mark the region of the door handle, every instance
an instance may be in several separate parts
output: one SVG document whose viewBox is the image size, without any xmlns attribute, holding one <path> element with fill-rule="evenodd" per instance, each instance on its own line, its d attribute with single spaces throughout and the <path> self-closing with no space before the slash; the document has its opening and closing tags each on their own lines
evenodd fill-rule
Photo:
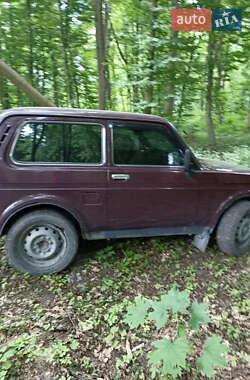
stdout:
<svg viewBox="0 0 250 380">
<path fill-rule="evenodd" d="M 128 174 L 112 174 L 111 178 L 115 180 L 128 180 L 130 179 L 130 175 Z"/>
</svg>

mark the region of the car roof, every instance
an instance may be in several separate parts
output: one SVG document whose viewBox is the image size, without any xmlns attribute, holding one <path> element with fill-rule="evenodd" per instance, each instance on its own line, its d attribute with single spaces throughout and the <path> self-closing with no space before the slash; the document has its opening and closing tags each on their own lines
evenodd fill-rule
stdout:
<svg viewBox="0 0 250 380">
<path fill-rule="evenodd" d="M 21 115 L 34 116 L 63 116 L 82 117 L 95 118 L 116 119 L 125 120 L 144 121 L 165 123 L 166 125 L 167 120 L 161 117 L 147 114 L 134 113 L 126 112 L 120 112 L 100 110 L 89 110 L 73 108 L 47 107 L 22 107 L 18 108 L 15 108 L 3 110 L 0 114 L 0 123 L 4 119 L 9 116 L 17 116 Z"/>
</svg>

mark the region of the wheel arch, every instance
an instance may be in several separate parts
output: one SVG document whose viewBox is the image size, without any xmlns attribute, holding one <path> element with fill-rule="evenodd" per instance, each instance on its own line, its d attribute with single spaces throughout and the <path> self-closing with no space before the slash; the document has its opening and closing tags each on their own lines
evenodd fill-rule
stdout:
<svg viewBox="0 0 250 380">
<path fill-rule="evenodd" d="M 211 232 L 217 231 L 216 230 L 222 218 L 225 213 L 226 212 L 233 206 L 234 206 L 239 203 L 243 201 L 249 201 L 250 203 L 250 193 L 249 195 L 245 195 L 241 197 L 236 199 L 230 200 L 225 204 L 222 206 L 218 214 L 214 225 Z"/>
<path fill-rule="evenodd" d="M 75 227 L 79 235 L 85 237 L 85 232 L 78 218 L 72 212 L 67 210 L 64 208 L 54 204 L 50 203 L 39 203 L 41 204 L 37 204 L 27 205 L 17 210 L 8 216 L 1 229 L 0 234 L 1 236 L 6 234 L 7 233 L 9 229 L 18 218 L 24 215 L 28 212 L 31 212 L 36 210 L 49 209 L 53 210 L 58 212 L 64 216 L 68 219 L 71 220 Z"/>
</svg>

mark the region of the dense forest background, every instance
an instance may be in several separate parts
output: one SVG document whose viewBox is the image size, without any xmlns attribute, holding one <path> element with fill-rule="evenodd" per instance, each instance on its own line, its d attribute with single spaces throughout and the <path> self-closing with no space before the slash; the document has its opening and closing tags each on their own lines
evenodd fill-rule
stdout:
<svg viewBox="0 0 250 380">
<path fill-rule="evenodd" d="M 0 1 L 0 57 L 56 105 L 64 107 L 96 108 L 157 114 L 166 117 L 176 125 L 191 145 L 212 148 L 216 146 L 218 151 L 228 151 L 235 155 L 246 155 L 249 162 L 248 147 L 250 143 L 250 66 L 249 62 L 250 48 L 250 9 L 248 0 L 189 1 L 184 0 L 44 0 Z M 176 32 L 171 29 L 171 7 L 199 7 L 210 8 L 242 8 L 243 24 L 242 31 L 224 32 Z M 0 80 L 0 108 L 34 105 L 28 98 L 6 79 L 2 76 Z M 240 147 L 240 152 L 233 150 Z M 244 156 L 241 161 L 245 163 Z"/>
</svg>

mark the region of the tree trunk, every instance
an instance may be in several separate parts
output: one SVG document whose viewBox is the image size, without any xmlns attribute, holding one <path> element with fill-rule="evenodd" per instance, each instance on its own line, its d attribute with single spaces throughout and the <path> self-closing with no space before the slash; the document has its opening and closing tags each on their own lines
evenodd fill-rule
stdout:
<svg viewBox="0 0 250 380">
<path fill-rule="evenodd" d="M 53 84 L 53 98 L 56 105 L 57 106 L 59 106 L 59 94 L 58 77 L 58 71 L 56 57 L 53 51 L 53 49 L 50 54 L 51 66 L 52 70 Z"/>
<path fill-rule="evenodd" d="M 110 20 L 110 31 L 114 40 L 119 55 L 125 67 L 127 79 L 128 80 L 127 91 L 128 99 L 130 104 L 132 103 L 132 99 L 130 86 L 130 82 L 131 74 L 130 74 L 128 61 L 126 56 L 126 52 L 123 52 L 123 51 L 120 45 L 119 40 L 116 33 L 112 23 Z M 113 77 L 115 77 L 114 62 L 113 63 L 111 66 L 112 74 L 113 72 Z M 123 96 L 120 94 L 122 98 L 122 103 L 123 101 Z M 123 107 L 124 109 L 124 105 L 123 103 Z"/>
<path fill-rule="evenodd" d="M 0 75 L 7 78 L 8 79 L 22 91 L 33 101 L 38 105 L 44 107 L 54 107 L 55 105 L 49 100 L 41 94 L 34 88 L 21 76 L 14 70 L 4 62 L 0 59 Z"/>
<path fill-rule="evenodd" d="M 133 95 L 132 100 L 133 98 L 133 112 L 138 112 L 138 104 L 140 101 L 139 87 L 137 83 L 138 83 L 139 78 L 138 71 L 134 70 L 130 74 L 129 80 L 133 81 L 132 87 L 132 91 Z M 135 68 L 138 62 L 139 62 L 139 58 L 140 52 L 139 43 L 135 43 L 135 44 L 132 50 L 133 60 L 133 65 Z M 135 32 L 137 36 L 141 33 L 140 27 L 139 20 L 137 19 L 135 27 Z"/>
<path fill-rule="evenodd" d="M 167 65 L 167 77 L 166 94 L 166 98 L 164 106 L 164 112 L 166 113 L 167 117 L 171 118 L 173 114 L 174 109 L 174 105 L 175 83 L 175 66 L 176 64 L 173 59 L 176 57 L 176 49 L 178 37 L 178 31 L 175 31 L 171 28 L 169 44 L 169 50 L 168 55 L 169 61 Z M 178 0 L 172 0 L 170 5 L 174 8 L 178 8 Z"/>
<path fill-rule="evenodd" d="M 28 50 L 29 48 L 28 57 L 28 76 L 29 82 L 33 85 L 34 85 L 33 78 L 33 71 L 34 73 L 33 64 L 33 47 L 34 39 L 33 30 L 32 19 L 31 12 L 32 14 L 31 6 L 31 2 L 30 0 L 26 0 L 26 10 L 27 16 L 28 40 Z"/>
<path fill-rule="evenodd" d="M 169 59 L 170 59 L 168 64 L 167 65 L 167 72 L 168 76 L 166 90 L 166 98 L 165 102 L 164 111 L 170 119 L 172 117 L 174 109 L 174 99 L 175 87 L 174 83 L 175 79 L 175 63 L 172 59 L 176 57 L 176 52 L 175 48 L 178 37 L 178 32 L 176 31 L 171 30 L 170 45 L 170 49 L 168 55 Z"/>
<path fill-rule="evenodd" d="M 110 104 L 110 98 L 111 100 L 110 91 L 111 93 L 110 86 L 109 74 L 108 59 L 108 17 L 109 19 L 108 11 L 108 7 L 104 0 L 94 0 L 95 14 L 96 41 L 96 48 L 98 68 L 98 72 L 99 84 L 98 88 L 99 102 L 99 109 L 106 109 Z"/>
<path fill-rule="evenodd" d="M 8 90 L 7 84 L 5 78 L 1 77 L 0 78 L 0 103 L 1 103 L 3 108 L 5 109 L 10 108 L 10 103 L 9 99 Z"/>
<path fill-rule="evenodd" d="M 149 67 L 149 76 L 148 80 L 149 82 L 147 86 L 146 87 L 145 95 L 145 99 L 148 104 L 145 108 L 143 112 L 150 114 L 152 113 L 152 108 L 151 104 L 153 100 L 153 93 L 154 67 L 155 47 L 154 43 L 155 33 L 155 29 L 154 27 L 157 20 L 156 18 L 156 14 L 155 9 L 157 6 L 157 1 L 159 0 L 152 0 L 152 2 L 150 12 L 150 35 L 151 39 L 150 44 L 148 55 Z"/>
<path fill-rule="evenodd" d="M 216 144 L 216 139 L 214 130 L 214 126 L 212 116 L 212 95 L 213 83 L 214 61 L 214 48 L 215 50 L 214 41 L 214 36 L 212 32 L 208 32 L 209 37 L 207 47 L 207 78 L 206 99 L 206 122 L 209 140 L 212 147 L 213 145 L 213 148 Z"/>
<path fill-rule="evenodd" d="M 58 4 L 60 17 L 60 32 L 63 51 L 64 63 L 64 67 L 66 78 L 68 105 L 75 107 L 75 100 L 73 86 L 72 72 L 70 63 L 69 50 L 70 49 L 69 44 L 69 39 L 70 29 L 68 16 L 69 10 L 69 5 L 67 1 L 66 8 L 67 9 L 62 10 L 62 1 L 58 0 Z"/>
<path fill-rule="evenodd" d="M 249 89 L 248 104 L 248 121 L 247 132 L 250 133 L 250 87 Z"/>
<path fill-rule="evenodd" d="M 222 125 L 223 121 L 223 102 L 221 98 L 221 92 L 223 84 L 223 37 L 223 33 L 219 35 L 218 35 L 215 54 L 216 54 L 215 59 L 215 63 L 217 70 L 218 75 L 217 76 L 216 87 L 215 85 L 216 93 L 215 100 L 216 112 L 219 124 L 220 125 Z"/>
<path fill-rule="evenodd" d="M 9 96 L 8 91 L 8 86 L 5 78 L 0 76 L 0 103 L 1 103 L 3 108 L 5 109 L 10 108 Z M 2 56 L 2 52 L 1 41 L 0 42 L 0 56 Z"/>
<path fill-rule="evenodd" d="M 184 105 L 186 98 L 186 86 L 187 82 L 184 80 L 183 80 L 181 93 L 181 97 L 179 106 L 178 111 L 178 122 L 180 121 L 182 116 Z M 185 77 L 188 78 L 190 74 L 192 66 L 192 63 L 194 52 L 196 48 L 195 46 L 194 49 L 190 52 L 190 56 L 186 71 L 185 72 Z"/>
</svg>

